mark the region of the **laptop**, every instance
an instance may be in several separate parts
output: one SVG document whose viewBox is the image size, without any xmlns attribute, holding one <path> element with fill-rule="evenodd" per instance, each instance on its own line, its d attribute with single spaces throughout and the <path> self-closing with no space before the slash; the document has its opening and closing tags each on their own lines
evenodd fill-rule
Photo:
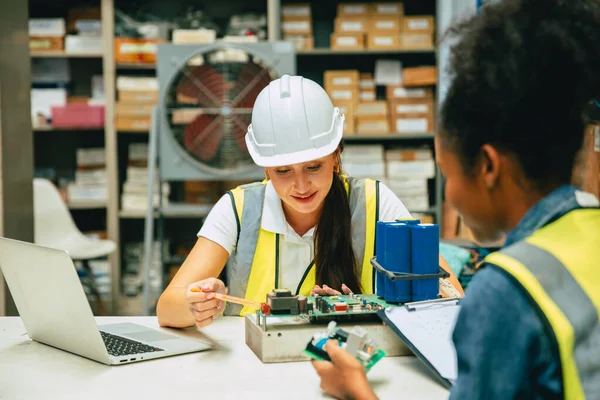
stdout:
<svg viewBox="0 0 600 400">
<path fill-rule="evenodd" d="M 118 365 L 206 350 L 214 348 L 211 344 L 179 336 L 163 331 L 131 323 L 121 323 L 98 326 L 73 263 L 67 252 L 11 239 L 0 237 L 0 267 L 16 305 L 28 335 L 33 340 L 108 365 Z"/>
</svg>

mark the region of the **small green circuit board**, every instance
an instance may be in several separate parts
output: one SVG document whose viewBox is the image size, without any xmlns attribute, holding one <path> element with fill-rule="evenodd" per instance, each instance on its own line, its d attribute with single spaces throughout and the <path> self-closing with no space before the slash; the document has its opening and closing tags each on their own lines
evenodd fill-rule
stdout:
<svg viewBox="0 0 600 400">
<path fill-rule="evenodd" d="M 379 361 L 383 358 L 384 358 L 386 354 L 383 350 L 379 349 L 376 354 L 373 355 L 369 361 L 365 364 L 363 364 L 364 367 L 366 372 L 367 372 Z M 329 361 L 331 360 L 327 360 L 323 357 L 307 349 L 304 349 L 303 352 L 306 355 L 312 358 L 318 360 L 322 360 Z"/>
<path fill-rule="evenodd" d="M 320 338 L 318 335 L 311 340 L 303 351 L 304 354 L 314 359 L 319 360 L 332 361 L 325 349 L 326 341 L 333 339 L 338 340 L 340 347 L 346 347 L 349 333 L 345 330 L 337 328 L 328 335 L 323 333 Z M 386 355 L 386 352 L 377 346 L 372 340 L 367 343 L 363 343 L 359 348 L 355 348 L 356 353 L 356 357 L 363 366 L 366 372 L 367 372 L 379 361 Z"/>
</svg>

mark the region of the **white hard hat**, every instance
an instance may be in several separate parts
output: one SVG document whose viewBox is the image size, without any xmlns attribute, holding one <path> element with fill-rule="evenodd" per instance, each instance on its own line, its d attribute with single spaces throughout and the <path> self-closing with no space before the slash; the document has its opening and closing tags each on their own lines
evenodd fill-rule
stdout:
<svg viewBox="0 0 600 400">
<path fill-rule="evenodd" d="M 342 138 L 344 117 L 332 103 L 324 89 L 313 81 L 299 76 L 283 75 L 281 78 L 274 80 L 260 92 L 255 102 L 252 115 L 252 122 L 249 126 L 245 139 L 250 154 L 256 164 L 263 167 L 271 167 L 306 162 L 334 153 Z"/>
</svg>

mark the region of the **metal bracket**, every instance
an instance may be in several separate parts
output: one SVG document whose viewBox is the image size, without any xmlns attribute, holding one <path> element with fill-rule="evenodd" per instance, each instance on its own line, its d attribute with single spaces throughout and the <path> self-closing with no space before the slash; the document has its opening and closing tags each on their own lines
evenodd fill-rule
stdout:
<svg viewBox="0 0 600 400">
<path fill-rule="evenodd" d="M 389 271 L 384 268 L 377 262 L 376 257 L 372 257 L 370 260 L 371 265 L 379 272 L 387 276 L 391 281 L 402 280 L 420 280 L 424 279 L 445 278 L 449 277 L 451 275 L 438 265 L 439 272 L 430 274 L 417 274 L 398 272 Z"/>
</svg>

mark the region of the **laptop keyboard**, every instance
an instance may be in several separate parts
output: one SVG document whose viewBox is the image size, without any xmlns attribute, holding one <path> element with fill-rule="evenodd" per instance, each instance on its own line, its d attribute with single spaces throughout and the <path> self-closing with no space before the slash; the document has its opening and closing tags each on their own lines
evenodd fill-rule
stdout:
<svg viewBox="0 0 600 400">
<path fill-rule="evenodd" d="M 159 351 L 163 351 L 165 350 L 151 346 L 129 339 L 101 331 L 100 332 L 107 348 L 109 354 L 113 356 L 126 356 L 136 354 L 146 353 Z"/>
</svg>

